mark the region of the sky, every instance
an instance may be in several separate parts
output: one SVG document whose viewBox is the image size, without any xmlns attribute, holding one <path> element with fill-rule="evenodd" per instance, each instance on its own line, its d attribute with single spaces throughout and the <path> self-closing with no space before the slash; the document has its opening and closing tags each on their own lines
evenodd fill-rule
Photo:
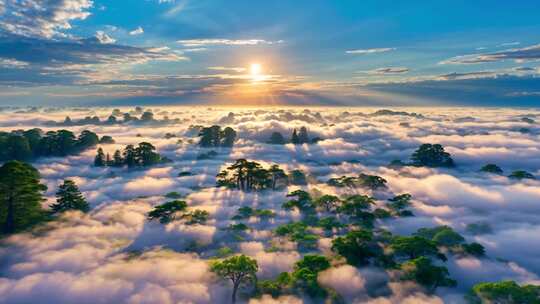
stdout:
<svg viewBox="0 0 540 304">
<path fill-rule="evenodd" d="M 135 0 L 122 1 L 80 0 L 0 0 L 0 106 L 31 105 L 78 105 L 193 104 L 248 105 L 426 106 L 540 106 L 540 3 L 536 1 L 316 1 Z"/>
</svg>

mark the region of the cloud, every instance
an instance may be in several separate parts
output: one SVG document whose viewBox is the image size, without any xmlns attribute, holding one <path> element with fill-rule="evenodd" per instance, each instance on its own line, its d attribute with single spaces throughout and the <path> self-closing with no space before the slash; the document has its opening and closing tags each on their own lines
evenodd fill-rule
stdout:
<svg viewBox="0 0 540 304">
<path fill-rule="evenodd" d="M 396 50 L 396 48 L 373 48 L 369 49 L 363 49 L 349 50 L 344 53 L 349 54 L 359 54 L 357 55 L 369 54 L 380 53 L 392 51 Z"/>
<path fill-rule="evenodd" d="M 107 35 L 105 32 L 101 31 L 97 31 L 95 37 L 99 42 L 100 43 L 104 44 L 108 44 L 115 43 L 116 41 L 115 39 Z"/>
<path fill-rule="evenodd" d="M 404 74 L 409 72 L 409 68 L 405 67 L 385 67 L 383 68 L 379 68 L 372 70 L 364 71 L 360 71 L 357 73 L 362 73 L 374 75 L 389 75 Z"/>
<path fill-rule="evenodd" d="M 30 37 L 41 37 L 50 38 L 54 36 L 66 36 L 62 31 L 71 29 L 71 22 L 75 20 L 83 20 L 90 16 L 89 10 L 93 5 L 93 1 L 89 0 L 68 0 L 64 1 L 56 0 L 49 1 L 31 0 L 26 1 L 6 0 L 4 3 L 3 10 L 0 10 L 0 28 L 10 33 Z"/>
<path fill-rule="evenodd" d="M 144 33 L 144 31 L 142 27 L 140 26 L 136 28 L 136 29 L 129 32 L 130 35 L 140 35 Z"/>
<path fill-rule="evenodd" d="M 209 70 L 224 71 L 238 72 L 237 73 L 245 72 L 247 69 L 243 67 L 228 67 L 218 66 L 214 66 L 212 67 L 208 67 Z"/>
<path fill-rule="evenodd" d="M 4 68 L 13 69 L 17 69 L 26 67 L 30 64 L 27 62 L 21 61 L 14 59 L 4 58 L 0 58 L 0 67 Z"/>
<path fill-rule="evenodd" d="M 519 62 L 535 61 L 540 59 L 540 44 L 536 44 L 528 47 L 511 49 L 498 52 L 457 56 L 440 62 L 440 64 L 474 64 L 512 60 Z"/>
<path fill-rule="evenodd" d="M 242 40 L 242 39 L 238 40 L 230 39 L 191 39 L 189 40 L 178 40 L 177 42 L 187 47 L 215 46 L 216 45 L 241 46 L 266 45 L 279 44 L 284 42 L 282 40 L 276 41 L 269 41 L 261 39 L 246 39 Z"/>
</svg>

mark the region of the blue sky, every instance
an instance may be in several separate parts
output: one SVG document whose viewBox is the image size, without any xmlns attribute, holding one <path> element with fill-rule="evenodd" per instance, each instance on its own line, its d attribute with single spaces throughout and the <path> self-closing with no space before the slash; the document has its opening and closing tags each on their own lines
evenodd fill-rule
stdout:
<svg viewBox="0 0 540 304">
<path fill-rule="evenodd" d="M 5 0 L 0 3 L 0 105 L 30 104 L 34 105 L 183 104 L 217 104 L 382 105 L 429 106 L 435 105 L 540 106 L 540 3 L 536 1 L 305 1 L 131 0 L 127 1 L 53 0 Z M 251 66 L 260 65 L 260 73 L 253 73 Z"/>
</svg>

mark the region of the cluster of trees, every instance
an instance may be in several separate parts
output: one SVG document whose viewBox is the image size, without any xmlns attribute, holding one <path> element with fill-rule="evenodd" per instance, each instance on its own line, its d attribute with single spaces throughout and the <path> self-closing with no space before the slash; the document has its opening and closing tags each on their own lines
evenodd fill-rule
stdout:
<svg viewBox="0 0 540 304">
<path fill-rule="evenodd" d="M 526 303 L 533 304 L 540 304 L 540 286 L 527 284 L 521 286 L 513 281 L 503 281 L 499 282 L 490 282 L 475 284 L 467 298 L 471 304 L 493 303 L 516 304 Z"/>
<path fill-rule="evenodd" d="M 199 144 L 202 147 L 232 147 L 236 138 L 237 134 L 235 130 L 229 127 L 222 129 L 219 125 L 215 125 L 210 127 L 204 127 L 200 130 L 199 135 L 200 139 Z"/>
<path fill-rule="evenodd" d="M 46 210 L 42 208 L 41 203 L 45 200 L 43 193 L 48 188 L 40 182 L 40 174 L 34 167 L 29 164 L 18 161 L 9 161 L 0 166 L 0 230 L 2 234 L 9 234 L 19 232 L 29 228 L 43 221 L 50 219 L 51 214 L 64 212 L 70 210 L 79 210 L 86 213 L 89 209 L 89 206 L 74 182 L 70 180 L 66 180 L 60 185 L 56 194 L 56 203 L 51 206 L 52 211 Z"/>
<path fill-rule="evenodd" d="M 0 161 L 18 160 L 25 161 L 31 160 L 39 157 L 54 156 L 65 156 L 75 154 L 87 149 L 95 146 L 100 143 L 109 143 L 113 139 L 109 136 L 105 136 L 100 139 L 96 134 L 87 130 L 83 131 L 77 138 L 73 132 L 67 130 L 63 130 L 44 132 L 40 129 L 36 128 L 27 130 L 18 130 L 10 132 L 0 132 Z"/>
<path fill-rule="evenodd" d="M 428 167 L 434 168 L 438 167 L 447 168 L 451 168 L 455 167 L 455 163 L 450 154 L 444 150 L 443 146 L 439 144 L 423 144 L 419 146 L 419 147 L 411 156 L 411 163 L 405 163 L 400 160 L 395 160 L 391 162 L 391 166 L 404 166 L 411 165 L 409 166 Z"/>
<path fill-rule="evenodd" d="M 156 148 L 151 144 L 147 142 L 140 142 L 137 146 L 131 145 L 127 145 L 121 153 L 120 150 L 116 150 L 111 158 L 110 154 L 105 154 L 102 148 L 98 148 L 94 161 L 94 166 L 99 167 L 109 166 L 114 167 L 121 167 L 126 166 L 130 168 L 135 167 L 146 167 L 162 163 L 171 162 L 168 158 L 161 156 L 159 153 L 155 152 Z"/>
<path fill-rule="evenodd" d="M 260 164 L 256 162 L 243 159 L 238 159 L 230 166 L 225 170 L 221 171 L 217 176 L 217 187 L 225 187 L 233 189 L 237 189 L 243 191 L 257 191 L 267 189 L 271 189 L 275 190 L 279 187 L 288 183 L 288 177 L 284 170 L 277 165 L 272 165 L 270 168 L 266 169 Z"/>
<path fill-rule="evenodd" d="M 279 132 L 273 132 L 270 137 L 268 141 L 269 144 L 282 145 L 289 143 L 295 144 L 304 144 L 315 143 L 319 142 L 322 138 L 317 137 L 310 139 L 308 133 L 307 127 L 301 127 L 299 131 L 295 128 L 292 133 L 290 140 L 286 140 L 284 136 Z"/>
<path fill-rule="evenodd" d="M 185 225 L 191 225 L 204 224 L 207 220 L 210 214 L 206 211 L 197 209 L 192 211 L 188 211 L 187 208 L 188 206 L 186 202 L 181 200 L 174 200 L 156 206 L 148 213 L 147 218 L 149 221 L 158 220 L 162 224 L 167 224 L 174 221 L 179 220 L 184 220 Z"/>
<path fill-rule="evenodd" d="M 352 188 L 359 187 L 367 188 L 373 190 L 381 189 L 382 188 L 386 188 L 387 181 L 383 178 L 379 176 L 361 173 L 356 177 L 350 177 L 344 176 L 337 178 L 332 178 L 327 181 L 328 185 L 336 187 L 348 187 Z"/>
<path fill-rule="evenodd" d="M 518 171 L 513 171 L 509 176 L 508 174 L 508 178 L 513 179 L 521 180 L 524 179 L 536 179 L 536 177 L 532 174 L 526 171 L 522 170 L 516 170 Z M 505 173 L 504 172 L 498 165 L 494 164 L 487 164 L 481 168 L 480 171 L 482 172 L 499 175 L 503 175 Z"/>
<path fill-rule="evenodd" d="M 77 120 L 73 120 L 68 116 L 66 116 L 63 122 L 57 122 L 51 121 L 47 123 L 48 125 L 63 126 L 70 126 L 93 125 L 112 125 L 129 123 L 152 124 L 158 124 L 179 123 L 181 119 L 170 119 L 166 116 L 161 120 L 155 119 L 153 112 L 149 111 L 143 111 L 141 107 L 140 109 L 133 111 L 133 113 L 121 113 L 119 109 L 115 109 L 110 116 L 106 119 L 102 121 L 98 116 L 87 116 L 81 119 Z M 133 115 L 140 115 L 139 117 Z"/>
</svg>

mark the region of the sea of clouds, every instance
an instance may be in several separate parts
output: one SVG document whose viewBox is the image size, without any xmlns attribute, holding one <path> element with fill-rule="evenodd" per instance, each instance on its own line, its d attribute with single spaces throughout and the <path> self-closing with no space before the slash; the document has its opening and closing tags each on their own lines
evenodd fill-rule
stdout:
<svg viewBox="0 0 540 304">
<path fill-rule="evenodd" d="M 463 295 L 477 282 L 509 279 L 524 283 L 540 283 L 540 180 L 515 181 L 506 177 L 482 174 L 477 171 L 487 163 L 496 163 L 508 174 L 515 170 L 526 170 L 540 177 L 540 111 L 533 109 L 424 108 L 399 110 L 422 115 L 370 115 L 379 109 L 310 108 L 265 108 L 151 107 L 156 118 L 180 118 L 182 123 L 153 125 L 134 124 L 63 127 L 51 127 L 46 121 L 63 121 L 68 114 L 73 121 L 93 114 L 105 119 L 111 114 L 112 108 L 38 110 L 26 112 L 7 109 L 0 113 L 0 131 L 39 127 L 44 130 L 69 129 L 76 133 L 86 129 L 113 137 L 117 143 L 101 146 L 110 154 L 126 145 L 148 141 L 173 162 L 143 170 L 93 167 L 94 150 L 63 158 L 43 158 L 34 162 L 48 188 L 45 206 L 53 202 L 55 190 L 63 179 L 74 179 L 93 208 L 89 214 L 70 212 L 30 233 L 14 235 L 4 240 L 0 250 L 0 303 L 227 303 L 230 297 L 230 287 L 209 272 L 208 259 L 216 255 L 217 249 L 226 246 L 255 258 L 259 265 L 259 278 L 272 278 L 281 272 L 290 270 L 302 254 L 294 243 L 275 238 L 271 231 L 279 225 L 301 218 L 299 212 L 280 209 L 287 193 L 300 187 L 294 186 L 275 192 L 246 193 L 214 187 L 216 174 L 235 159 L 245 158 L 267 164 L 276 163 L 288 170 L 301 169 L 309 175 L 309 185 L 301 188 L 328 194 L 364 193 L 376 196 L 379 205 L 395 194 L 412 193 L 414 217 L 384 220 L 377 224 L 397 234 L 406 235 L 421 227 L 449 225 L 471 242 L 478 242 L 486 247 L 486 258 L 450 258 L 447 264 L 451 276 L 459 282 L 457 288 L 439 288 L 435 295 L 425 295 L 419 287 L 407 282 L 389 282 L 393 275 L 375 268 L 357 268 L 347 265 L 332 268 L 319 274 L 319 283 L 334 289 L 349 303 L 463 303 Z M 173 190 L 183 194 L 191 209 L 203 209 L 211 214 L 206 225 L 189 226 L 177 221 L 166 225 L 146 221 L 146 214 L 154 206 L 167 201 L 163 195 Z M 213 125 L 232 126 L 239 134 L 233 149 L 221 149 L 214 160 L 197 160 L 197 155 L 209 151 L 187 142 L 194 138 L 189 125 Z M 394 159 L 408 160 L 411 154 L 422 143 L 441 143 L 457 162 L 456 169 L 392 168 L 386 165 Z M 324 183 L 330 178 L 345 175 L 357 175 L 362 172 L 380 175 L 388 181 L 388 189 L 379 193 L 371 193 L 362 189 L 346 190 L 329 187 Z M 242 234 L 242 241 L 224 229 L 241 205 L 274 210 L 278 215 L 272 220 L 250 221 L 251 230 Z M 293 129 L 307 126 L 310 136 L 324 139 L 313 145 L 270 145 L 265 143 L 275 130 L 289 137 Z M 289 296 L 276 299 L 266 296 L 249 303 L 309 303 L 309 300 Z M 328 254 L 331 238 L 321 235 L 317 251 Z M 484 231 L 470 231 L 466 225 L 476 223 L 490 226 Z M 191 171 L 193 176 L 177 177 L 181 171 Z M 166 139 L 165 133 L 174 133 L 177 137 Z M 279 251 L 268 250 L 271 246 L 279 246 Z M 524 116 L 539 122 L 523 121 Z"/>
</svg>

